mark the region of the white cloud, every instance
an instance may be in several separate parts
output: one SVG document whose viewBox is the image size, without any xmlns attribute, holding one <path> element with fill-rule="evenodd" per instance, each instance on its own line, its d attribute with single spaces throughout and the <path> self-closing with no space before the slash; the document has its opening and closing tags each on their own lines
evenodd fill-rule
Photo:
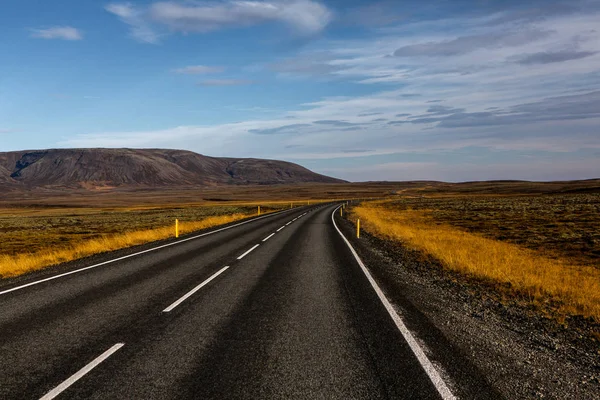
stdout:
<svg viewBox="0 0 600 400">
<path fill-rule="evenodd" d="M 207 32 L 232 27 L 257 25 L 262 23 L 276 21 L 283 22 L 303 34 L 313 34 L 322 30 L 331 21 L 331 12 L 322 4 L 308 0 L 292 0 L 290 1 L 237 1 L 215 2 L 182 3 L 174 2 L 159 2 L 152 5 L 149 13 L 152 19 L 167 26 L 174 31 L 187 32 Z"/>
<path fill-rule="evenodd" d="M 73 27 L 67 26 L 58 26 L 45 29 L 31 29 L 31 37 L 35 38 L 46 39 L 59 39 L 72 41 L 83 40 L 83 33 L 79 30 Z"/>
<path fill-rule="evenodd" d="M 180 68 L 174 69 L 173 72 L 179 74 L 186 74 L 191 75 L 202 74 L 206 74 L 219 73 L 224 71 L 225 67 L 215 66 L 193 65 L 195 66 L 188 66 Z"/>
<path fill-rule="evenodd" d="M 515 82 L 515 86 L 520 86 L 524 81 L 530 86 L 544 78 L 564 83 L 565 77 L 577 73 L 594 72 L 598 70 L 600 59 L 600 34 L 596 27 L 600 20 L 600 12 L 587 14 L 556 15 L 552 17 L 519 24 L 508 22 L 502 25 L 485 25 L 489 18 L 471 19 L 438 20 L 433 26 L 421 23 L 399 25 L 403 28 L 370 40 L 340 41 L 321 44 L 327 50 L 320 49 L 274 63 L 274 69 L 289 75 L 306 76 L 320 75 L 324 77 L 353 80 L 365 84 L 435 85 L 439 87 L 454 85 L 474 86 L 478 84 L 498 84 L 502 82 Z M 530 60 L 533 54 L 547 62 L 543 65 L 533 67 L 523 64 L 523 60 Z M 579 62 L 576 56 L 585 57 L 585 62 Z"/>
<path fill-rule="evenodd" d="M 131 27 L 131 35 L 138 40 L 149 43 L 157 43 L 165 30 L 183 33 L 203 33 L 230 28 L 248 27 L 271 22 L 279 22 L 291 28 L 299 35 L 313 35 L 322 31 L 332 20 L 333 14 L 326 6 L 318 2 L 310 0 L 287 0 L 253 1 L 228 0 L 219 2 L 213 1 L 181 2 L 170 1 L 153 3 L 146 8 L 136 7 L 129 3 L 114 3 L 105 7 L 107 11 L 114 14 Z"/>
<path fill-rule="evenodd" d="M 294 57 L 265 64 L 280 73 L 280 78 L 345 80 L 370 86 L 371 94 L 352 97 L 328 97 L 269 115 L 274 117 L 212 126 L 183 126 L 162 131 L 90 134 L 77 136 L 61 144 L 69 146 L 178 147 L 218 156 L 244 156 L 306 160 L 325 166 L 335 159 L 362 158 L 400 154 L 437 154 L 464 149 L 481 148 L 513 154 L 519 152 L 576 155 L 581 149 L 600 149 L 600 54 L 599 11 L 585 13 L 554 14 L 540 18 L 489 24 L 493 16 L 447 20 L 402 25 L 396 29 L 378 30 L 380 36 L 362 40 L 317 41 Z M 502 178 L 551 179 L 551 175 L 567 178 L 588 177 L 597 165 L 590 161 L 552 166 L 546 160 L 534 160 L 530 171 L 524 163 L 513 166 L 496 163 L 483 169 L 474 164 L 450 167 L 431 163 L 386 164 L 381 167 L 361 168 L 342 176 L 330 168 L 333 174 L 352 179 L 411 179 L 424 178 L 452 180 Z M 226 2 L 217 3 L 191 2 L 164 9 L 162 24 L 174 30 L 195 32 L 279 20 L 264 15 L 278 15 L 273 7 L 305 2 Z M 253 83 L 245 80 L 215 79 L 198 83 L 210 87 Z M 395 167 L 404 172 L 395 175 L 383 171 Z M 210 72 L 203 65 L 196 73 Z M 400 48 L 402 56 L 392 56 Z"/>
<path fill-rule="evenodd" d="M 106 11 L 110 12 L 116 15 L 121 18 L 132 18 L 136 16 L 137 12 L 131 3 L 125 3 L 117 4 L 113 3 L 108 5 L 105 7 Z"/>
<path fill-rule="evenodd" d="M 582 149 L 600 148 L 600 138 L 596 133 L 600 118 L 580 121 L 550 121 L 546 123 L 513 125 L 509 127 L 478 127 L 431 129 L 415 124 L 389 125 L 385 122 L 373 122 L 371 117 L 357 117 L 357 110 L 379 109 L 385 118 L 399 120 L 393 114 L 399 110 L 411 109 L 411 100 L 399 100 L 393 101 L 375 96 L 369 99 L 330 100 L 308 109 L 285 114 L 275 119 L 246 121 L 238 123 L 209 126 L 184 126 L 160 131 L 124 132 L 79 135 L 60 144 L 72 147 L 178 147 L 218 156 L 235 155 L 240 156 L 312 160 L 327 160 L 395 154 L 408 154 L 417 152 L 433 154 L 472 147 L 506 151 L 572 152 Z M 324 114 L 332 118 L 348 117 L 343 124 L 327 124 L 319 123 Z M 366 149 L 359 153 L 352 149 Z M 295 117 L 291 123 L 289 116 Z M 570 135 L 563 134 L 568 130 Z"/>
<path fill-rule="evenodd" d="M 144 43 L 155 44 L 159 42 L 161 35 L 154 30 L 151 25 L 146 20 L 146 12 L 135 7 L 130 3 L 113 3 L 106 6 L 105 10 L 117 16 L 125 23 L 130 26 L 130 35 L 136 40 Z"/>
</svg>

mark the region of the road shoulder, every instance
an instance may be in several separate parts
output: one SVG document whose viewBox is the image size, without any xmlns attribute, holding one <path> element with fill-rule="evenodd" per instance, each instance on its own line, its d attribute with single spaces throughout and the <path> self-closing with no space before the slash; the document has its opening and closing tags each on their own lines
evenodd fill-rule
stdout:
<svg viewBox="0 0 600 400">
<path fill-rule="evenodd" d="M 465 366 L 452 366 L 452 357 L 465 358 L 457 361 L 470 363 L 476 376 L 479 371 L 488 383 L 505 398 L 548 398 L 567 399 L 600 398 L 600 356 L 598 343 L 582 335 L 575 329 L 568 329 L 517 305 L 506 305 L 482 286 L 447 271 L 421 254 L 391 242 L 379 239 L 362 232 L 360 240 L 355 239 L 354 225 L 338 216 L 336 221 L 407 324 L 419 339 L 423 340 L 459 385 L 467 385 L 471 394 L 477 383 L 460 380 Z M 447 348 L 457 349 L 448 354 Z"/>
</svg>

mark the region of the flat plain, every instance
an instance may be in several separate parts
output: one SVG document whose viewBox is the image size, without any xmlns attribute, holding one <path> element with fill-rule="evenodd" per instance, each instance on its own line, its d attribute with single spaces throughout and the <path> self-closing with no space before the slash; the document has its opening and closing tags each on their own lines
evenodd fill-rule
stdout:
<svg viewBox="0 0 600 400">
<path fill-rule="evenodd" d="M 466 231 L 479 234 L 489 238 L 516 244 L 539 252 L 549 257 L 566 259 L 577 264 L 592 266 L 600 268 L 600 193 L 559 194 L 498 196 L 488 195 L 461 195 L 438 197 L 405 197 L 394 202 L 393 207 L 398 210 L 422 210 L 437 223 L 448 224 Z"/>
<path fill-rule="evenodd" d="M 289 185 L 186 187 L 155 189 L 66 190 L 62 188 L 39 188 L 28 190 L 7 190 L 0 199 L 0 256 L 6 264 L 10 258 L 27 256 L 31 258 L 37 254 L 72 248 L 92 241 L 144 232 L 135 242 L 156 240 L 172 233 L 175 219 L 180 219 L 183 229 L 193 230 L 256 215 L 259 205 L 266 212 L 313 203 L 349 199 L 360 201 L 387 199 L 389 206 L 396 210 L 422 210 L 435 224 L 445 224 L 495 240 L 514 244 L 551 258 L 561 259 L 582 266 L 597 267 L 600 263 L 600 180 L 585 181 L 537 183 L 516 181 L 451 183 L 421 181 L 409 182 L 376 182 L 345 184 L 305 184 Z M 161 230 L 159 235 L 146 235 Z"/>
<path fill-rule="evenodd" d="M 409 325 L 461 385 L 477 387 L 464 398 L 480 389 L 480 381 L 455 370 L 455 365 L 473 367 L 508 398 L 596 398 L 600 390 L 597 380 L 600 334 L 598 246 L 600 181 L 539 183 L 517 182 L 477 182 L 462 184 L 424 182 L 236 187 L 184 188 L 165 190 L 40 190 L 6 192 L 0 200 L 0 268 L 6 259 L 13 267 L 1 282 L 7 287 L 40 276 L 139 251 L 123 248 L 172 237 L 175 217 L 182 222 L 183 234 L 256 215 L 260 205 L 263 213 L 323 202 L 352 201 L 344 214 L 346 221 L 335 212 L 338 223 Z M 261 296 L 267 311 L 287 305 L 305 304 L 310 312 L 302 311 L 298 315 L 325 315 L 313 309 L 323 298 L 319 291 L 325 286 L 314 279 L 333 265 L 345 275 L 354 264 L 338 254 L 336 264 L 315 256 L 315 248 L 335 249 L 324 234 L 336 233 L 330 227 L 333 205 L 313 214 L 300 208 L 205 237 L 214 243 L 198 247 L 195 240 L 165 249 L 167 259 L 191 252 L 203 259 L 192 262 L 169 262 L 149 268 L 150 276 L 166 274 L 172 282 L 179 282 L 186 267 L 198 283 L 210 275 L 197 266 L 210 266 L 215 258 L 237 256 L 268 236 L 273 238 L 242 260 L 253 268 L 231 268 L 245 278 L 240 280 L 245 286 L 258 269 L 276 265 L 266 277 L 268 283 L 257 286 L 283 297 Z M 74 293 L 49 284 L 47 290 L 58 290 L 43 302 L 51 312 L 74 317 L 93 315 L 94 331 L 103 326 L 97 312 L 65 313 L 49 305 L 58 298 Z M 47 271 L 12 279 L 16 274 L 29 272 L 24 261 L 41 260 L 48 266 L 115 249 L 124 249 L 63 265 Z M 170 290 L 162 278 L 157 286 L 149 279 L 124 279 L 127 289 L 122 295 L 135 300 L 144 311 L 152 302 L 126 293 L 130 286 L 163 290 Z M 98 274 L 120 273 L 125 277 L 136 273 L 135 258 L 125 260 L 123 268 L 93 269 Z M 197 283 L 184 283 L 166 295 L 159 305 L 168 304 Z M 289 216 L 307 214 L 276 235 L 270 236 Z M 231 324 L 234 339 L 225 341 L 227 350 L 238 339 L 239 321 L 237 313 Z M 246 322 L 249 337 L 257 338 L 253 329 L 263 327 L 263 318 Z M 352 224 L 360 215 L 364 235 L 356 240 Z M 232 354 L 248 354 L 241 365 L 257 360 L 252 348 Z M 316 283 L 317 292 L 295 291 L 289 288 Z M 226 297 L 239 295 L 240 289 L 222 290 L 217 284 L 214 289 Z M 366 321 L 365 325 L 379 336 L 383 324 Z M 207 312 L 195 326 L 203 325 L 215 311 L 208 303 Z M 308 335 L 281 334 L 305 344 Z M 350 296 L 363 302 L 371 289 Z M 121 317 L 117 320 L 146 320 L 146 310 L 142 316 Z M 85 285 L 95 285 L 83 275 L 74 275 Z M 299 265 L 314 268 L 302 278 L 297 271 L 309 271 Z M 8 365 L 19 359 L 22 350 L 15 346 L 15 358 Z M 283 326 L 309 326 L 284 320 Z M 108 307 L 106 301 L 93 302 L 93 307 Z M 390 355 L 388 345 L 396 340 L 380 340 Z M 348 280 L 353 286 L 363 279 L 355 276 Z M 110 320 L 116 314 L 112 306 L 106 314 Z M 292 292 L 299 295 L 293 302 L 286 299 Z M 78 365 L 98 354 L 86 354 Z M 322 309 L 325 313 L 335 309 L 330 304 Z M 209 359 L 206 365 L 214 365 L 219 358 Z M 446 352 L 446 344 L 460 352 Z M 399 363 L 391 362 L 392 370 L 397 371 Z M 25 368 L 45 363 L 29 362 Z M 88 304 L 70 300 L 64 304 Z M 280 246 L 278 250 L 269 252 L 270 246 Z M 267 332 L 282 332 L 272 326 Z M 183 343 L 198 343 L 185 337 Z M 288 252 L 295 251 L 293 264 Z M 223 368 L 228 371 L 241 371 L 237 368 Z M 298 251 L 300 242 L 307 250 Z"/>
<path fill-rule="evenodd" d="M 591 192 L 581 193 L 503 194 L 497 195 L 459 192 L 453 193 L 416 195 L 404 194 L 396 197 L 359 203 L 349 209 L 349 217 L 353 222 L 359 219 L 364 230 L 385 240 L 390 240 L 417 251 L 434 260 L 445 269 L 485 284 L 490 290 L 501 294 L 506 302 L 517 302 L 533 308 L 558 321 L 571 317 L 589 318 L 593 326 L 600 322 L 600 194 Z M 597 325 L 593 333 L 600 338 Z"/>
</svg>

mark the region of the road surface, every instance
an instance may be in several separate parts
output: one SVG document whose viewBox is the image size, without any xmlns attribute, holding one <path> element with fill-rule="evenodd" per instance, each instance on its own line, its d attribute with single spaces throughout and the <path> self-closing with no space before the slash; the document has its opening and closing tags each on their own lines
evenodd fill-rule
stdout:
<svg viewBox="0 0 600 400">
<path fill-rule="evenodd" d="M 290 210 L 198 237 L 181 238 L 178 243 L 83 270 L 58 271 L 47 280 L 34 276 L 0 286 L 0 399 L 256 399 L 279 398 L 326 399 L 430 399 L 453 398 L 452 388 L 441 365 L 434 368 L 418 343 L 400 327 L 365 274 L 332 220 L 336 204 Z"/>
</svg>

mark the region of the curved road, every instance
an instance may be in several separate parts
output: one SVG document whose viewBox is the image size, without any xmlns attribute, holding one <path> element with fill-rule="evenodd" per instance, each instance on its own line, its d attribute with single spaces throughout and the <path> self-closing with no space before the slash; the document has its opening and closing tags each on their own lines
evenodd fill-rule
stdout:
<svg viewBox="0 0 600 400">
<path fill-rule="evenodd" d="M 0 399 L 190 399 L 229 398 L 377 399 L 382 398 L 430 399 L 453 398 L 433 379 L 389 313 L 332 221 L 333 205 L 300 208 L 268 216 L 227 229 L 36 284 L 35 276 L 0 288 Z"/>
</svg>

